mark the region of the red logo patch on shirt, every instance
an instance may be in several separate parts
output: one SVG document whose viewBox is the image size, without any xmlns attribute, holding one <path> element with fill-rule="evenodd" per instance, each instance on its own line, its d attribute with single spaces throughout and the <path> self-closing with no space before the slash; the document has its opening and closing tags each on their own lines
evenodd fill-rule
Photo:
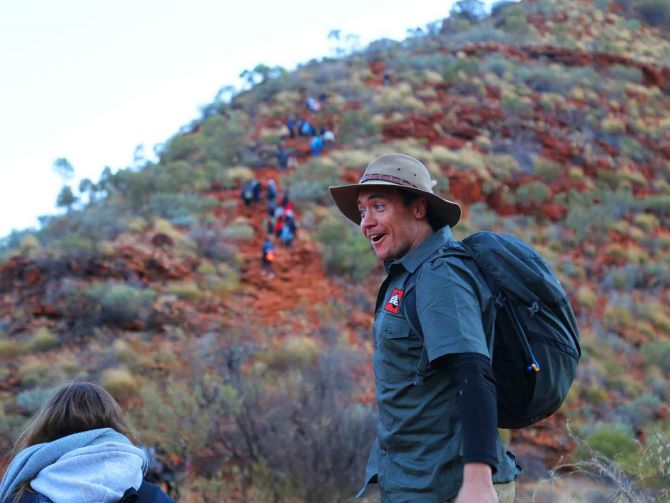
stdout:
<svg viewBox="0 0 670 503">
<path fill-rule="evenodd" d="M 394 314 L 397 314 L 399 309 L 400 301 L 404 295 L 404 291 L 396 288 L 393 288 L 392 292 L 385 306 L 385 310 Z"/>
</svg>

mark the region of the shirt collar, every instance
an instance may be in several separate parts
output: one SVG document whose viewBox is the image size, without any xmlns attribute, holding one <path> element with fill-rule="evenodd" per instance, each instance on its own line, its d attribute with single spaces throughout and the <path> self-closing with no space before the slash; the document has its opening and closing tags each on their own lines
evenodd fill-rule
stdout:
<svg viewBox="0 0 670 503">
<path fill-rule="evenodd" d="M 387 273 L 394 264 L 402 265 L 409 273 L 414 273 L 419 266 L 436 250 L 452 241 L 452 232 L 449 225 L 445 225 L 436 231 L 418 246 L 399 259 L 388 261 L 384 263 Z"/>
</svg>

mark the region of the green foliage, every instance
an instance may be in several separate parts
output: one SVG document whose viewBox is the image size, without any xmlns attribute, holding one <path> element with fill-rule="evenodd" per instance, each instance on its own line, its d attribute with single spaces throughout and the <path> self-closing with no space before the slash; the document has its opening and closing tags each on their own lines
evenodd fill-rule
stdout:
<svg viewBox="0 0 670 503">
<path fill-rule="evenodd" d="M 137 394 L 139 389 L 139 385 L 137 380 L 134 375 L 124 368 L 111 368 L 105 370 L 100 377 L 100 383 L 117 401 L 124 402 Z"/>
<path fill-rule="evenodd" d="M 547 200 L 551 194 L 551 190 L 544 183 L 537 181 L 533 181 L 521 186 L 516 191 L 516 199 L 519 204 L 525 205 L 529 204 L 534 205 L 541 204 Z"/>
<path fill-rule="evenodd" d="M 60 284 L 54 286 L 50 293 L 50 301 L 56 305 L 61 315 L 71 320 L 73 333 L 88 332 L 96 325 L 103 324 L 112 326 L 123 327 L 133 323 L 149 323 L 153 308 L 154 292 L 150 289 L 138 289 L 123 283 L 110 282 L 87 285 L 65 278 Z"/>
<path fill-rule="evenodd" d="M 590 448 L 603 455 L 616 461 L 624 461 L 624 467 L 638 451 L 638 445 L 633 438 L 632 433 L 627 426 L 619 424 L 605 424 L 598 425 L 593 433 L 589 434 L 586 438 L 586 443 Z"/>
<path fill-rule="evenodd" d="M 221 380 L 220 376 L 208 375 L 203 376 L 202 381 L 192 386 L 170 377 L 165 383 L 149 382 L 139 392 L 143 406 L 133 412 L 141 429 L 143 438 L 148 442 L 162 447 L 169 455 L 189 459 L 195 454 L 202 451 L 211 432 L 216 430 L 224 416 L 240 408 L 240 399 L 235 389 Z"/>
<path fill-rule="evenodd" d="M 31 337 L 29 344 L 32 349 L 36 351 L 43 351 L 51 349 L 57 345 L 58 340 L 56 336 L 49 329 L 45 327 L 40 327 L 35 331 Z"/>
<path fill-rule="evenodd" d="M 60 250 L 69 256 L 78 257 L 83 257 L 92 255 L 95 251 L 95 243 L 89 238 L 79 234 L 72 233 L 54 241 L 51 244 L 53 248 Z"/>
<path fill-rule="evenodd" d="M 89 290 L 91 295 L 98 302 L 100 318 L 102 322 L 112 325 L 121 326 L 125 325 L 133 321 L 146 319 L 152 311 L 152 303 L 155 295 L 152 289 L 137 289 L 125 284 L 120 283 L 94 284 Z"/>
<path fill-rule="evenodd" d="M 536 175 L 546 182 L 551 182 L 555 180 L 563 171 L 563 167 L 558 163 L 550 159 L 543 157 L 538 157 L 535 162 L 534 171 Z"/>
<path fill-rule="evenodd" d="M 452 82 L 461 75 L 470 76 L 478 72 L 479 68 L 479 62 L 474 59 L 456 59 L 455 61 L 443 70 L 443 77 L 446 82 Z"/>
<path fill-rule="evenodd" d="M 285 182 L 291 196 L 297 202 L 312 201 L 324 204 L 331 203 L 328 191 L 329 186 L 339 184 L 340 172 L 340 167 L 334 163 L 331 159 L 325 158 L 319 158 L 317 159 L 312 159 L 305 163 L 298 165 L 294 172 L 289 175 L 285 178 Z"/>
<path fill-rule="evenodd" d="M 202 133 L 206 159 L 209 161 L 219 162 L 222 166 L 231 166 L 242 162 L 243 152 L 250 125 L 246 115 L 241 112 L 228 112 L 226 116 L 220 115 L 208 118 L 202 125 Z"/>
<path fill-rule="evenodd" d="M 176 225 L 188 225 L 196 221 L 198 215 L 210 211 L 217 206 L 217 202 L 214 198 L 206 197 L 193 193 L 181 193 L 158 193 L 150 196 L 148 203 L 148 207 L 156 216 L 167 219 Z"/>
<path fill-rule="evenodd" d="M 4 452 L 8 452 L 11 447 L 10 440 L 8 439 L 16 439 L 26 423 L 26 419 L 23 416 L 8 414 L 4 404 L 0 403 L 0 449 Z"/>
<path fill-rule="evenodd" d="M 338 139 L 345 143 L 353 142 L 359 139 L 374 137 L 378 135 L 380 131 L 379 127 L 373 120 L 371 112 L 365 108 L 359 109 L 350 109 L 343 112 L 338 131 Z"/>
<path fill-rule="evenodd" d="M 333 275 L 342 275 L 359 279 L 364 278 L 377 265 L 377 259 L 370 249 L 370 245 L 365 238 L 361 235 L 360 230 L 354 227 L 340 218 L 331 214 L 322 220 L 316 232 L 316 236 L 322 246 L 322 260 L 327 273 Z"/>
<path fill-rule="evenodd" d="M 652 340 L 642 346 L 641 351 L 647 361 L 657 366 L 670 378 L 670 341 L 666 340 Z"/>
<path fill-rule="evenodd" d="M 608 70 L 608 74 L 614 79 L 629 82 L 635 84 L 643 84 L 643 76 L 642 72 L 638 68 L 634 67 L 619 65 L 612 65 Z"/>
<path fill-rule="evenodd" d="M 57 158 L 53 163 L 52 167 L 55 172 L 65 181 L 71 180 L 74 175 L 74 168 L 70 162 L 65 158 Z"/>
<path fill-rule="evenodd" d="M 56 204 L 59 207 L 65 208 L 69 211 L 74 204 L 78 199 L 74 194 L 72 190 L 68 185 L 64 185 L 59 193 L 57 197 Z"/>
<path fill-rule="evenodd" d="M 37 387 L 32 389 L 20 392 L 16 398 L 16 405 L 27 410 L 29 414 L 33 414 L 38 411 L 41 406 L 51 397 L 55 389 L 54 387 Z"/>
<path fill-rule="evenodd" d="M 239 241 L 243 241 L 252 239 L 256 234 L 254 228 L 249 224 L 243 221 L 239 222 L 236 222 L 224 228 L 221 234 L 224 239 L 228 240 Z"/>
</svg>

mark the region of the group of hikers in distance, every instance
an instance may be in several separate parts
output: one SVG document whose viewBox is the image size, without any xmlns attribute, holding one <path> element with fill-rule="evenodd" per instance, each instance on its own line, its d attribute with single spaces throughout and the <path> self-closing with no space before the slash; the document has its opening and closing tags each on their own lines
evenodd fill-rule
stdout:
<svg viewBox="0 0 670 503">
<path fill-rule="evenodd" d="M 269 179 L 265 188 L 267 208 L 262 230 L 267 234 L 261 246 L 261 274 L 270 278 L 274 277 L 275 248 L 273 240 L 278 240 L 285 248 L 291 248 L 297 232 L 297 225 L 295 217 L 295 208 L 286 190 L 279 201 L 277 184 L 274 179 Z M 263 188 L 262 183 L 254 178 L 244 183 L 241 190 L 241 197 L 246 207 L 260 212 L 260 205 Z"/>
<path fill-rule="evenodd" d="M 388 273 L 378 292 L 372 329 L 374 344 L 373 368 L 379 421 L 358 498 L 365 494 L 370 484 L 377 484 L 382 503 L 513 503 L 521 467 L 501 439 L 498 429 L 526 427 L 557 411 L 569 390 L 581 354 L 578 328 L 567 295 L 548 263 L 526 243 L 512 236 L 483 231 L 456 242 L 451 233 L 461 216 L 460 205 L 435 193 L 430 173 L 418 159 L 396 152 L 372 160 L 357 183 L 330 187 L 330 193 L 340 213 L 357 225 Z M 135 447 L 136 439 L 117 403 L 105 390 L 87 382 L 62 386 L 40 410 L 18 440 L 0 486 L 0 503 L 172 501 L 160 488 L 143 480 L 147 463 L 143 451 Z M 290 202 L 286 195 L 279 206 L 268 205 L 268 214 L 288 216 Z M 263 246 L 263 266 L 272 275 L 271 243 L 268 237 Z M 252 185 L 249 192 L 252 206 L 256 189 L 259 202 L 261 192 Z"/>
<path fill-rule="evenodd" d="M 318 116 L 327 104 L 328 98 L 326 94 L 322 93 L 317 99 L 309 95 L 304 101 L 305 112 L 296 116 L 289 117 L 286 122 L 286 126 L 289 138 L 306 138 L 309 142 L 310 152 L 313 157 L 319 157 L 325 148 L 333 148 L 335 141 L 334 127 L 326 125 L 326 121 Z M 290 161 L 290 152 L 284 147 L 284 142 L 280 142 L 278 149 L 278 161 L 280 169 L 285 169 L 288 165 Z"/>
</svg>

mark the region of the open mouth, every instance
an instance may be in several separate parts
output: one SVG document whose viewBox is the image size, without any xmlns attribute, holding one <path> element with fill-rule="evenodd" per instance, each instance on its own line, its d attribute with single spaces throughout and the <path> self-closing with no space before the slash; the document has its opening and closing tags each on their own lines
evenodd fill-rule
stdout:
<svg viewBox="0 0 670 503">
<path fill-rule="evenodd" d="M 376 244 L 380 242 L 386 235 L 387 234 L 375 234 L 377 235 L 372 235 L 370 239 L 373 244 Z"/>
</svg>

